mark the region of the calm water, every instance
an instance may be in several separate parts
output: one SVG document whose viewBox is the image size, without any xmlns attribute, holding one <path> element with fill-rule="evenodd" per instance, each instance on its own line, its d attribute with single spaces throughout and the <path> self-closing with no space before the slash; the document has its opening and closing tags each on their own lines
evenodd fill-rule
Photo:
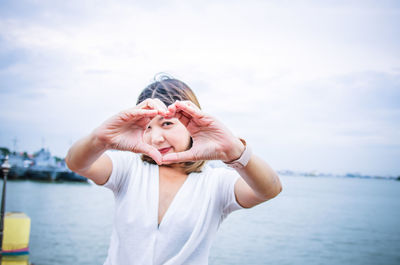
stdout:
<svg viewBox="0 0 400 265">
<path fill-rule="evenodd" d="M 211 251 L 210 264 L 309 264 L 375 264 L 396 265 L 400 264 L 400 182 L 388 180 L 331 178 L 281 177 L 285 189 L 277 198 L 251 209 L 238 211 L 231 214 L 221 227 Z M 89 184 L 78 184 L 64 183 L 58 184 L 24 181 L 7 183 L 7 211 L 22 211 L 28 214 L 32 220 L 30 247 L 30 260 L 36 265 L 91 264 L 102 264 L 106 257 L 112 223 L 113 199 L 112 193 L 104 188 Z"/>
</svg>

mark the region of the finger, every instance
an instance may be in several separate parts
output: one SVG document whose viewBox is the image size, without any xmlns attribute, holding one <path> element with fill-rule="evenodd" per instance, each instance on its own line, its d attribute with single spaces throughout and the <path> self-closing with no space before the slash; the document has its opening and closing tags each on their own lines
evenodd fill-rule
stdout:
<svg viewBox="0 0 400 265">
<path fill-rule="evenodd" d="M 162 157 L 162 162 L 165 163 L 175 163 L 192 161 L 196 161 L 196 159 L 192 151 L 191 150 L 187 150 L 187 151 L 175 153 L 166 154 L 166 155 Z"/>
<path fill-rule="evenodd" d="M 176 107 L 174 103 L 172 104 L 167 107 L 168 111 L 165 116 L 165 118 L 171 118 L 175 116 L 176 111 Z"/>
<path fill-rule="evenodd" d="M 159 113 L 163 115 L 164 115 L 168 112 L 168 108 L 167 107 L 160 99 L 156 98 L 155 97 L 154 102 L 158 108 L 159 109 Z"/>
<path fill-rule="evenodd" d="M 140 109 L 155 109 L 155 105 L 152 99 L 150 98 L 147 99 L 138 104 L 135 108 Z"/>
<path fill-rule="evenodd" d="M 190 101 L 178 101 L 174 103 L 176 108 L 176 111 L 181 110 L 183 111 L 192 117 L 199 119 L 203 117 L 204 115 L 200 109 L 193 103 Z"/>
<path fill-rule="evenodd" d="M 179 102 L 187 105 L 194 108 L 195 109 L 201 110 L 200 109 L 193 101 L 187 100 L 183 100 L 185 101 L 179 101 Z"/>
<path fill-rule="evenodd" d="M 148 117 L 146 118 L 151 118 L 157 115 L 158 115 L 158 110 L 150 109 L 152 110 L 146 109 L 129 109 L 131 110 L 124 111 L 121 116 L 122 120 L 127 121 L 133 120 L 134 119 Z"/>
<path fill-rule="evenodd" d="M 191 119 L 191 117 L 183 112 L 184 111 L 179 111 L 177 112 L 176 112 L 174 116 L 179 119 L 180 122 L 186 127 L 187 127 Z"/>
<path fill-rule="evenodd" d="M 149 156 L 159 165 L 163 164 L 162 163 L 162 156 L 160 152 L 154 147 L 150 145 L 146 144 L 142 144 L 139 149 L 141 149 L 140 151 L 144 154 L 148 155 Z"/>
<path fill-rule="evenodd" d="M 163 113 L 167 111 L 167 109 L 165 105 L 162 101 L 158 99 L 148 98 L 139 104 L 134 108 L 139 109 L 155 109 L 160 111 L 160 113 Z"/>
<path fill-rule="evenodd" d="M 191 121 L 197 125 L 200 126 L 208 126 L 211 122 L 215 121 L 215 118 L 205 113 L 196 105 L 193 102 L 189 101 L 176 101 L 172 107 L 171 106 L 171 111 L 174 111 L 174 116 L 180 118 L 182 117 L 178 115 L 181 114 L 187 117 L 188 121 L 183 118 L 182 118 L 181 122 L 186 124 L 186 125 Z"/>
<path fill-rule="evenodd" d="M 188 114 L 184 112 L 181 110 L 177 110 L 176 105 L 177 101 L 169 106 L 168 107 L 168 112 L 166 116 L 164 117 L 169 118 L 178 118 L 182 124 L 183 123 L 186 127 L 188 125 L 192 117 Z"/>
</svg>

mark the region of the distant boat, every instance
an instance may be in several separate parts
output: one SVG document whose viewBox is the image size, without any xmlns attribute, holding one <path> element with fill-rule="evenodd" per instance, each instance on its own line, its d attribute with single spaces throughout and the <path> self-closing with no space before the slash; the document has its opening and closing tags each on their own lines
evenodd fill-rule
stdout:
<svg viewBox="0 0 400 265">
<path fill-rule="evenodd" d="M 88 182 L 88 179 L 85 177 L 79 175 L 71 171 L 67 172 L 58 172 L 58 174 L 56 178 L 56 181 L 69 181 L 84 182 Z"/>
<path fill-rule="evenodd" d="M 12 166 L 9 175 L 8 174 L 9 179 L 27 179 L 43 181 L 70 181 L 87 182 L 87 178 L 79 175 L 71 171 L 66 165 L 64 160 L 59 160 L 57 161 L 55 157 L 51 156 L 50 151 L 43 148 L 32 157 L 27 157 L 20 154 L 15 153 L 10 155 L 9 162 Z M 0 173 L 0 176 L 3 177 L 2 173 Z"/>
<path fill-rule="evenodd" d="M 58 168 L 47 166 L 40 166 L 34 165 L 29 168 L 25 173 L 25 178 L 33 180 L 50 181 L 70 181 L 87 182 L 87 178 L 86 178 L 75 173 L 66 168 Z"/>
</svg>

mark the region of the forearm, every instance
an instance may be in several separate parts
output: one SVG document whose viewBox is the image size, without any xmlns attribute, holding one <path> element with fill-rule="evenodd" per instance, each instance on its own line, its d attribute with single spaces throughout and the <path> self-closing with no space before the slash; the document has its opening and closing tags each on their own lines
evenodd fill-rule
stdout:
<svg viewBox="0 0 400 265">
<path fill-rule="evenodd" d="M 272 168 L 263 160 L 257 156 L 253 154 L 247 165 L 243 168 L 237 170 L 237 171 L 254 192 L 260 199 L 267 200 L 272 198 L 278 195 L 282 191 L 282 186 L 278 176 Z"/>
<path fill-rule="evenodd" d="M 77 141 L 69 150 L 65 160 L 68 166 L 72 171 L 77 172 L 85 171 L 87 169 L 104 153 L 107 149 L 104 144 L 101 143 L 93 133 Z"/>
</svg>

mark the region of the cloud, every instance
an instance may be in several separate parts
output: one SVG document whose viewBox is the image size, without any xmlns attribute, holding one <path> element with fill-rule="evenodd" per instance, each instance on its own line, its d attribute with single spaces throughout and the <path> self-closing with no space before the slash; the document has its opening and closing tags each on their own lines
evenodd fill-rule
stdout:
<svg viewBox="0 0 400 265">
<path fill-rule="evenodd" d="M 285 3 L 274 1 L 249 1 L 244 5 L 239 1 L 188 1 L 155 1 L 143 2 L 117 1 L 113 2 L 71 1 L 64 2 L 44 1 L 5 2 L 0 6 L 0 91 L 4 103 L 1 108 L 0 122 L 8 127 L 7 134 L 2 134 L 0 143 L 9 144 L 10 135 L 19 135 L 21 148 L 35 141 L 40 143 L 40 135 L 46 135 L 47 142 L 57 155 L 65 154 L 70 142 L 89 132 L 106 118 L 119 110 L 133 105 L 139 93 L 158 72 L 165 71 L 189 84 L 197 94 L 204 110 L 220 118 L 236 133 L 250 138 L 257 146 L 257 151 L 281 168 L 329 168 L 329 160 L 334 159 L 345 168 L 351 169 L 340 153 L 357 154 L 375 152 L 388 159 L 393 154 L 380 146 L 398 146 L 399 96 L 399 28 L 395 26 L 399 15 L 399 3 L 389 1 L 378 5 L 373 1 L 341 1 L 329 4 L 316 1 Z M 361 169 L 369 158 L 365 156 L 353 166 Z M 395 164 L 390 164 L 390 173 L 400 170 Z M 327 150 L 334 150 L 331 155 L 326 155 Z M 305 149 L 314 151 L 304 155 Z"/>
</svg>

